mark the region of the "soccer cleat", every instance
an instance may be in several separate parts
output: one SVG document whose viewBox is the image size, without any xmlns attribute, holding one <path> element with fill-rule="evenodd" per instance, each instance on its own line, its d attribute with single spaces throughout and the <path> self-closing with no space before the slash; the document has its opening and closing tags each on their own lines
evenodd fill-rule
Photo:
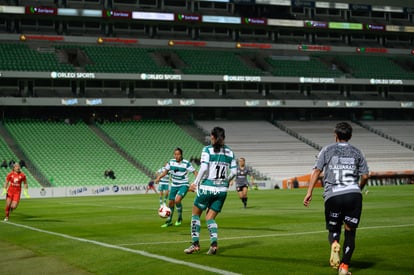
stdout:
<svg viewBox="0 0 414 275">
<path fill-rule="evenodd" d="M 210 247 L 206 254 L 209 255 L 215 255 L 217 252 L 217 246 L 215 245 L 214 245 L 210 246 Z"/>
<path fill-rule="evenodd" d="M 188 248 L 183 251 L 187 254 L 191 254 L 195 252 L 197 252 L 198 253 L 200 249 L 200 246 L 196 244 L 193 244 Z"/>
<path fill-rule="evenodd" d="M 340 264 L 340 244 L 336 241 L 334 241 L 331 246 L 331 250 L 330 263 L 331 267 L 335 269 L 339 269 L 338 268 Z"/>
<path fill-rule="evenodd" d="M 162 226 L 161 224 L 161 228 L 163 228 L 167 227 L 172 226 L 172 223 L 171 222 L 168 222 L 164 223 Z"/>
<path fill-rule="evenodd" d="M 338 275 L 351 275 L 352 273 L 348 271 L 348 265 L 346 265 L 342 263 L 339 267 L 338 271 Z"/>
<path fill-rule="evenodd" d="M 182 224 L 182 220 L 177 221 L 175 222 L 175 226 L 180 226 Z"/>
<path fill-rule="evenodd" d="M 8 222 L 9 218 L 8 220 L 8 217 L 5 217 L 4 220 L 4 222 Z"/>
</svg>

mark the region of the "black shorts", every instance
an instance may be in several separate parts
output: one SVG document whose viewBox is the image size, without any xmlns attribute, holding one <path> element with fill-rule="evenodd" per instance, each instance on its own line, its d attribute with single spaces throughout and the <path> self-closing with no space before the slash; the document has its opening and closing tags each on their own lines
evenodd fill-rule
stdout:
<svg viewBox="0 0 414 275">
<path fill-rule="evenodd" d="M 248 188 L 248 186 L 246 183 L 245 185 L 237 186 L 236 187 L 237 192 L 242 192 L 244 188 Z"/>
<path fill-rule="evenodd" d="M 355 229 L 357 228 L 360 221 L 361 214 L 362 210 L 362 195 L 359 193 L 350 193 L 346 194 L 335 196 L 328 199 L 325 203 L 325 214 L 326 228 L 330 231 L 340 231 L 343 223 L 347 224 L 350 228 Z"/>
</svg>

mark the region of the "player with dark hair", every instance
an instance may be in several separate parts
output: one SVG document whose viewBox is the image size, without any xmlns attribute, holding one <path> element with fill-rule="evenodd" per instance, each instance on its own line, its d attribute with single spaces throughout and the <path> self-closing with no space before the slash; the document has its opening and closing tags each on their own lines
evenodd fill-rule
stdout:
<svg viewBox="0 0 414 275">
<path fill-rule="evenodd" d="M 217 253 L 218 227 L 215 218 L 222 209 L 227 196 L 227 192 L 230 182 L 236 173 L 236 163 L 233 151 L 224 143 L 225 139 L 225 132 L 223 128 L 215 127 L 211 132 L 211 145 L 203 147 L 201 157 L 201 164 L 198 176 L 191 185 L 190 189 L 197 192 L 192 211 L 191 227 L 192 245 L 183 252 L 191 254 L 200 250 L 199 238 L 201 227 L 200 217 L 203 211 L 207 209 L 206 217 L 206 221 L 210 237 L 210 247 L 207 254 L 212 255 Z"/>
<path fill-rule="evenodd" d="M 352 126 L 346 122 L 342 122 L 337 124 L 334 130 L 336 142 L 326 146 L 319 152 L 317 160 L 311 175 L 310 182 L 307 193 L 304 198 L 303 204 L 307 207 L 311 204 L 313 189 L 323 170 L 324 194 L 323 192 L 324 202 L 326 227 L 329 232 L 328 237 L 331 248 L 330 265 L 334 268 L 338 268 L 338 274 L 343 275 L 351 274 L 348 270 L 349 266 L 355 247 L 355 240 L 356 232 L 360 219 L 362 208 L 362 195 L 361 191 L 366 184 L 369 176 L 369 170 L 365 158 L 360 150 L 348 142 L 352 136 Z M 343 254 L 341 260 L 340 255 L 341 247 L 339 243 L 343 223 L 344 225 L 344 231 Z"/>
<path fill-rule="evenodd" d="M 159 198 L 160 208 L 162 205 L 166 205 L 167 200 L 169 193 L 170 176 L 165 176 L 160 179 L 158 189 L 160 197 Z M 165 169 L 165 167 L 162 167 L 157 171 L 156 176 L 162 174 Z"/>
<path fill-rule="evenodd" d="M 153 190 L 157 195 L 158 193 L 155 187 L 155 184 L 154 180 L 151 179 L 148 183 L 146 189 L 145 194 L 147 194 L 149 190 Z"/>
<path fill-rule="evenodd" d="M 251 170 L 245 164 L 245 158 L 242 157 L 238 159 L 237 175 L 235 179 L 236 185 L 236 189 L 238 193 L 239 197 L 243 204 L 245 209 L 247 207 L 247 203 L 248 199 L 247 194 L 249 186 L 251 187 L 254 182 L 254 178 L 253 178 Z M 248 177 L 248 176 L 250 176 L 250 183 Z M 233 183 L 232 181 L 231 186 Z"/>
<path fill-rule="evenodd" d="M 154 182 L 158 184 L 161 178 L 165 177 L 167 174 L 171 174 L 171 186 L 169 194 L 169 205 L 168 205 L 171 210 L 171 214 L 165 223 L 160 227 L 167 227 L 172 225 L 172 219 L 174 212 L 175 205 L 178 213 L 178 218 L 176 222 L 175 221 L 175 226 L 180 226 L 182 222 L 182 214 L 183 210 L 182 205 L 182 200 L 186 195 L 188 191 L 189 187 L 188 174 L 190 172 L 197 176 L 198 174 L 196 170 L 188 160 L 183 159 L 183 152 L 181 148 L 178 147 L 174 149 L 174 158 L 168 161 L 164 168 L 166 169 L 159 175 L 157 177 Z"/>
<path fill-rule="evenodd" d="M 28 186 L 26 176 L 21 170 L 21 167 L 19 163 L 14 163 L 12 171 L 6 176 L 6 181 L 3 190 L 2 195 L 6 195 L 6 199 L 5 216 L 4 221 L 8 221 L 9 219 L 10 212 L 17 208 L 20 200 L 22 187 L 21 189 L 22 182 L 24 185 L 24 190 L 23 192 L 26 198 L 30 198 L 28 191 Z"/>
</svg>

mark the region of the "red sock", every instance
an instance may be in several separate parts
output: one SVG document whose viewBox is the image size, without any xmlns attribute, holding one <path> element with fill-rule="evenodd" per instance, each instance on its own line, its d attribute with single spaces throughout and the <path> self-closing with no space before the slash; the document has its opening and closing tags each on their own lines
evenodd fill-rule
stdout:
<svg viewBox="0 0 414 275">
<path fill-rule="evenodd" d="M 349 266 L 349 265 L 342 263 L 341 263 L 340 267 L 341 269 L 348 270 Z"/>
</svg>

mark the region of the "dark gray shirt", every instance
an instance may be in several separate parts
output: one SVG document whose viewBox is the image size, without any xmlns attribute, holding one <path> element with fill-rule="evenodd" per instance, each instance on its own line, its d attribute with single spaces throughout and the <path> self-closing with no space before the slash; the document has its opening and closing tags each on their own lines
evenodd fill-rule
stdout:
<svg viewBox="0 0 414 275">
<path fill-rule="evenodd" d="M 325 201 L 331 197 L 347 193 L 360 192 L 359 181 L 360 176 L 369 173 L 369 169 L 364 156 L 360 150 L 354 146 L 346 142 L 339 142 L 325 146 L 319 153 L 316 163 L 314 167 L 322 171 L 324 175 L 324 194 L 323 194 Z"/>
<path fill-rule="evenodd" d="M 245 186 L 249 186 L 250 185 L 247 177 L 249 174 L 251 177 L 251 170 L 247 167 L 246 166 L 242 168 L 241 167 L 237 167 L 236 184 L 237 187 Z"/>
</svg>

